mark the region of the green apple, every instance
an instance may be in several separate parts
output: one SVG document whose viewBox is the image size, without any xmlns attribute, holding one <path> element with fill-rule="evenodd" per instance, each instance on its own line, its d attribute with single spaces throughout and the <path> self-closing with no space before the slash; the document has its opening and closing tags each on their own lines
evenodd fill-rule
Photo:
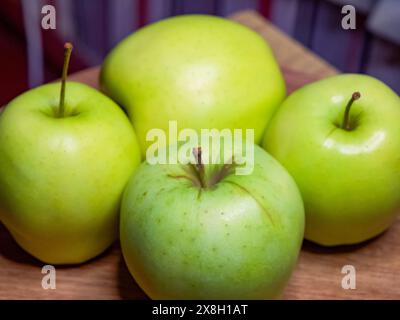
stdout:
<svg viewBox="0 0 400 320">
<path fill-rule="evenodd" d="M 237 128 L 244 129 L 249 128 L 255 130 L 255 141 L 260 144 L 267 124 L 273 113 L 285 97 L 285 85 L 282 75 L 269 46 L 261 36 L 246 27 L 223 18 L 203 15 L 189 15 L 170 18 L 153 24 L 142 29 L 125 39 L 107 56 L 101 71 L 101 79 L 102 89 L 111 97 L 126 109 L 136 131 L 143 154 L 151 142 L 146 142 L 146 134 L 150 129 L 159 128 L 168 131 L 168 120 L 178 121 L 179 129 L 189 128 L 199 130 L 204 128 L 229 129 Z"/>
<path fill-rule="evenodd" d="M 286 167 L 298 184 L 304 200 L 306 215 L 306 223 L 305 238 L 320 244 L 329 246 L 359 243 L 377 235 L 390 226 L 400 209 L 400 97 L 383 83 L 369 76 L 352 74 L 331 77 L 303 87 L 288 97 L 272 120 L 265 137 L 264 148 Z"/>
<path fill-rule="evenodd" d="M 143 162 L 128 184 L 123 197 L 121 208 L 120 237 L 123 254 L 130 272 L 144 291 L 153 299 L 263 299 L 280 297 L 295 265 L 302 242 L 304 229 L 304 209 L 299 190 L 292 178 L 283 167 L 260 147 L 256 146 L 254 151 L 254 169 L 250 175 L 238 175 L 231 165 L 202 164 L 201 156 L 197 164 L 152 164 L 148 161 Z"/>
<path fill-rule="evenodd" d="M 67 82 L 67 91 L 59 106 L 60 85 L 56 83 L 38 87 L 25 93 L 11 101 L 0 115 L 0 219 L 7 228 L 20 246 L 37 258 L 47 263 L 58 264 L 81 263 L 101 253 L 117 238 L 120 201 L 123 190 L 130 176 L 140 161 L 140 150 L 132 127 L 127 117 L 113 101 L 97 91 L 83 84 Z M 63 80 L 63 92 L 65 92 L 65 80 Z"/>
</svg>

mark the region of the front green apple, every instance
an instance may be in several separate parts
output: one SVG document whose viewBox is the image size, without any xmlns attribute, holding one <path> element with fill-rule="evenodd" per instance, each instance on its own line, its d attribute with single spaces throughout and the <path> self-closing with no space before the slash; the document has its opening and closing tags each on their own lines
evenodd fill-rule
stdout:
<svg viewBox="0 0 400 320">
<path fill-rule="evenodd" d="M 274 111 L 285 97 L 285 86 L 283 78 L 270 48 L 261 36 L 249 29 L 237 23 L 222 18 L 203 15 L 190 15 L 170 18 L 145 27 L 124 40 L 109 54 L 102 67 L 101 78 L 102 87 L 110 96 L 127 110 L 136 132 L 144 155 L 150 143 L 145 139 L 149 129 L 158 128 L 168 131 L 168 120 L 177 120 L 179 129 L 189 128 L 199 130 L 204 128 L 229 129 L 239 128 L 243 129 L 250 128 L 255 130 L 255 142 L 260 143 L 267 124 Z"/>
<path fill-rule="evenodd" d="M 381 82 L 371 77 L 363 75 L 348 74 L 335 76 L 304 87 L 292 94 L 282 105 L 268 128 L 264 143 L 264 148 L 286 167 L 298 184 L 304 200 L 306 213 L 306 225 L 305 238 L 327 246 L 357 243 L 376 236 L 390 226 L 400 209 L 400 99 L 391 89 Z"/>
<path fill-rule="evenodd" d="M 65 100 L 65 112 L 63 116 L 58 115 L 60 84 L 45 85 L 27 92 L 13 100 L 0 115 L 0 219 L 23 248 L 37 258 L 47 263 L 58 264 L 81 263 L 97 255 L 107 248 L 118 236 L 118 214 L 121 195 L 128 179 L 140 161 L 140 152 L 135 135 L 129 120 L 115 103 L 97 91 L 83 84 L 68 82 Z"/>
<path fill-rule="evenodd" d="M 225 166 L 205 165 L 205 169 L 192 169 L 192 165 L 143 163 L 129 182 L 123 198 L 121 215 L 120 234 L 123 255 L 130 271 L 141 288 L 153 299 L 263 299 L 280 297 L 295 265 L 302 241 L 304 228 L 304 211 L 301 196 L 293 180 L 282 166 L 259 147 L 255 147 L 254 171 L 248 175 L 236 175 L 235 171 Z"/>
</svg>

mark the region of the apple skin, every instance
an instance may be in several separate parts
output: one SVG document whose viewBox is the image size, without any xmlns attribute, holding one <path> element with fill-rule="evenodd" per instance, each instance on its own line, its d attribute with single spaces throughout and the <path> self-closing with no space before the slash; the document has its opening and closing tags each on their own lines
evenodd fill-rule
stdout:
<svg viewBox="0 0 400 320">
<path fill-rule="evenodd" d="M 151 165 L 144 161 L 129 182 L 124 194 L 121 210 L 120 237 L 123 254 L 129 270 L 142 289 L 153 299 L 262 299 L 279 298 L 295 266 L 303 238 L 304 226 L 304 209 L 299 190 L 292 178 L 281 165 L 260 147 L 256 146 L 254 172 L 249 175 L 228 175 L 210 189 L 200 189 L 187 179 L 181 178 L 185 173 L 183 165 Z"/>
<path fill-rule="evenodd" d="M 239 128 L 244 129 L 251 128 L 255 129 L 255 141 L 260 144 L 269 119 L 285 97 L 285 82 L 271 50 L 263 38 L 253 31 L 237 23 L 222 18 L 204 15 L 185 15 L 171 18 L 155 23 L 140 30 L 122 41 L 105 59 L 101 72 L 102 89 L 111 97 L 126 109 L 137 134 L 143 155 L 150 143 L 146 141 L 146 135 L 149 129 L 158 128 L 168 131 L 168 120 L 177 120 L 179 129 L 189 128 L 199 130 L 203 128 L 230 129 Z"/>
<path fill-rule="evenodd" d="M 305 204 L 306 218 L 305 238 L 319 244 L 328 246 L 354 244 L 371 238 L 379 234 L 390 226 L 400 209 L 400 98 L 390 88 L 378 80 L 366 75 L 346 74 L 331 77 L 306 86 L 293 93 L 281 106 L 271 122 L 265 136 L 264 147 L 272 155 L 289 171 L 298 184 Z M 337 127 L 342 121 L 346 105 L 353 93 L 359 91 L 362 97 L 354 103 L 350 110 L 350 121 L 354 130 L 348 131 Z"/>
<path fill-rule="evenodd" d="M 63 118 L 55 118 L 52 111 L 58 107 L 59 84 L 45 85 L 29 91 L 11 101 L 0 115 L 0 219 L 21 247 L 43 262 L 54 264 L 70 264 L 81 263 L 101 253 L 117 238 L 120 201 L 125 186 L 131 174 L 140 162 L 140 150 L 131 124 L 120 108 L 111 100 L 97 91 L 83 84 L 68 82 L 65 104 L 70 116 Z"/>
</svg>

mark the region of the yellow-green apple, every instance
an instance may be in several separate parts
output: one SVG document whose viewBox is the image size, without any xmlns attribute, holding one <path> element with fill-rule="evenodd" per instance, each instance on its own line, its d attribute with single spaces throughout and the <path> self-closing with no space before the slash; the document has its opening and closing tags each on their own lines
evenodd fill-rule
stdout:
<svg viewBox="0 0 400 320">
<path fill-rule="evenodd" d="M 199 130 L 204 128 L 229 129 L 237 128 L 242 129 L 250 128 L 255 130 L 255 142 L 260 143 L 268 121 L 285 96 L 285 85 L 282 75 L 269 46 L 262 37 L 253 31 L 239 24 L 222 18 L 203 15 L 189 15 L 170 18 L 153 24 L 142 29 L 122 41 L 106 58 L 101 71 L 101 83 L 104 91 L 126 109 L 133 124 L 144 154 L 150 143 L 146 141 L 146 135 L 149 129 L 158 128 L 168 131 L 168 121 L 177 121 L 179 129 L 189 128 Z"/>
<path fill-rule="evenodd" d="M 0 115 L 0 218 L 17 242 L 27 251 L 37 258 L 47 263 L 58 264 L 81 263 L 101 253 L 117 238 L 118 230 L 120 199 L 124 188 L 130 176 L 140 161 L 140 150 L 132 127 L 127 117 L 114 102 L 99 92 L 85 85 L 71 82 L 64 82 L 68 62 L 64 66 L 61 97 L 59 101 L 60 87 L 58 83 L 41 86 L 25 93 L 11 101 Z M 72 47 L 66 44 L 67 61 Z"/>
<path fill-rule="evenodd" d="M 400 209 L 400 97 L 383 83 L 367 75 L 348 74 L 331 77 L 303 87 L 286 99 L 271 122 L 265 137 L 264 148 L 286 167 L 298 184 L 304 200 L 306 213 L 306 223 L 305 238 L 326 246 L 358 243 L 378 235 L 390 226 Z"/>
<path fill-rule="evenodd" d="M 141 287 L 152 299 L 263 299 L 280 297 L 295 265 L 303 238 L 304 226 L 304 209 L 300 193 L 293 179 L 281 165 L 260 147 L 256 146 L 254 152 L 254 170 L 248 175 L 236 175 L 235 162 L 227 164 L 205 164 L 200 154 L 195 164 L 151 164 L 151 160 L 142 163 L 129 182 L 125 191 L 121 207 L 120 239 L 124 258 L 131 273 Z"/>
</svg>

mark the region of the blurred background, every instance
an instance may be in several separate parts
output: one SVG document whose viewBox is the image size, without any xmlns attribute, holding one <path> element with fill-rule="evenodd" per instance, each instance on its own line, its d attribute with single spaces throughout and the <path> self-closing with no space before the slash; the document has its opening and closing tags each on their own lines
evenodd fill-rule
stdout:
<svg viewBox="0 0 400 320">
<path fill-rule="evenodd" d="M 76 48 L 71 62 L 70 73 L 102 63 L 104 57 L 115 44 L 127 35 L 146 24 L 174 15 L 200 13 L 227 16 L 241 10 L 254 10 L 270 21 L 284 32 L 325 59 L 342 72 L 358 72 L 370 74 L 380 79 L 400 93 L 400 0 L 0 0 L 0 105 L 4 104 L 24 90 L 58 78 L 61 73 L 63 54 L 63 43 L 71 40 Z M 357 30 L 342 30 L 341 25 L 342 16 L 341 7 L 347 4 L 355 6 L 357 14 Z M 43 5 L 53 5 L 56 9 L 56 30 L 45 30 L 41 28 L 42 10 Z"/>
</svg>

